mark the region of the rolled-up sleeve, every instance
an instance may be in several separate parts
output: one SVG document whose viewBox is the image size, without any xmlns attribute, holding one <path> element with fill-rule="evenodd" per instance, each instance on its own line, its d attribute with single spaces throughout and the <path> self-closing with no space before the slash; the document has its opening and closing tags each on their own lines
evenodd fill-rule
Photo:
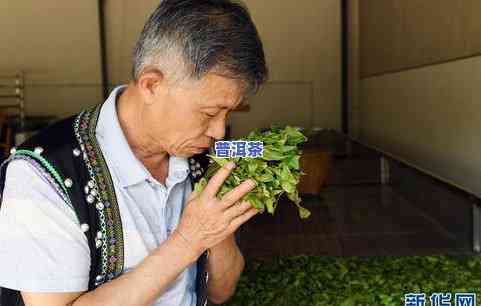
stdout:
<svg viewBox="0 0 481 306">
<path fill-rule="evenodd" d="M 90 263 L 90 252 L 87 241 L 74 212 L 64 201 L 34 167 L 24 160 L 15 160 L 8 165 L 4 191 L 0 211 L 0 286 L 12 289 L 29 292 L 75 292 L 86 291 L 88 286 Z"/>
</svg>

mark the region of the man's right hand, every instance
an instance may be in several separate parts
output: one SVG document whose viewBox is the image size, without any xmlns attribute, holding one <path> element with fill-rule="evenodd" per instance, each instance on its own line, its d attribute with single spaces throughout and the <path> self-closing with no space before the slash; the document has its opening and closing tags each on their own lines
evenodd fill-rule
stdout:
<svg viewBox="0 0 481 306">
<path fill-rule="evenodd" d="M 236 231 L 241 225 L 258 213 L 258 210 L 252 206 L 249 202 L 238 202 L 241 198 L 255 187 L 255 182 L 248 179 L 219 199 L 216 196 L 223 183 L 228 177 L 235 166 L 234 162 L 229 162 L 220 169 L 217 172 L 210 180 L 203 192 L 199 194 L 193 193 L 189 199 L 178 226 L 175 233 L 181 237 L 192 252 L 192 256 L 196 259 L 206 250 L 222 241 L 229 235 Z"/>
</svg>

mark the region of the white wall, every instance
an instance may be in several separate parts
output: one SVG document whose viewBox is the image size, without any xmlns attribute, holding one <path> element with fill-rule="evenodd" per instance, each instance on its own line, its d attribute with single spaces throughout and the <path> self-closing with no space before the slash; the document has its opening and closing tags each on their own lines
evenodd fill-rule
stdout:
<svg viewBox="0 0 481 306">
<path fill-rule="evenodd" d="M 0 75 L 10 74 L 18 70 L 24 70 L 26 79 L 26 109 L 29 114 L 39 115 L 54 114 L 63 116 L 77 111 L 83 107 L 101 102 L 99 41 L 98 34 L 98 17 L 97 0 L 69 1 L 44 0 L 40 1 L 28 0 L 1 0 L 0 5 Z"/>
<path fill-rule="evenodd" d="M 464 187 L 481 196 L 481 56 L 469 59 L 365 79 L 361 82 L 361 134 L 363 139 L 403 158 L 447 180 Z"/>
<path fill-rule="evenodd" d="M 340 128 L 340 0 L 305 0 L 301 1 L 281 0 L 247 0 L 247 4 L 264 42 L 271 78 L 269 82 L 258 96 L 252 99 L 250 112 L 234 114 L 232 118 L 233 135 L 241 135 L 256 127 L 262 127 L 277 122 L 306 126 Z M 86 106 L 98 103 L 102 101 L 97 0 L 65 1 L 2 0 L 0 4 L 0 74 L 22 69 L 26 71 L 27 83 L 26 99 L 28 114 L 63 116 L 76 112 Z M 130 78 L 132 49 L 146 19 L 160 0 L 131 1 L 127 0 L 106 1 L 107 48 L 110 85 L 128 82 Z"/>
</svg>

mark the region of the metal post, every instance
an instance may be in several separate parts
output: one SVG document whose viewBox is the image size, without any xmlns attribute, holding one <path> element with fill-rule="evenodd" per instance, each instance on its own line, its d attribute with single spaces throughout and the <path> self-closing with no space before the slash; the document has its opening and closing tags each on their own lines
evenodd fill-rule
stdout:
<svg viewBox="0 0 481 306">
<path fill-rule="evenodd" d="M 349 132 L 349 92 L 348 94 L 349 86 L 349 30 L 348 0 L 342 0 L 341 3 L 341 67 L 342 71 L 341 78 L 341 118 L 342 132 L 347 135 Z"/>
<path fill-rule="evenodd" d="M 477 253 L 481 253 L 481 208 L 478 203 L 473 203 L 473 251 Z"/>
<path fill-rule="evenodd" d="M 380 158 L 380 176 L 381 184 L 385 185 L 390 183 L 390 166 L 389 161 L 386 157 L 382 156 Z"/>
<path fill-rule="evenodd" d="M 100 50 L 101 70 L 101 76 L 103 96 L 104 100 L 106 100 L 108 96 L 109 92 L 108 85 L 108 81 L 107 54 L 106 44 L 105 15 L 105 6 L 104 8 L 105 0 L 98 0 L 99 27 Z"/>
</svg>

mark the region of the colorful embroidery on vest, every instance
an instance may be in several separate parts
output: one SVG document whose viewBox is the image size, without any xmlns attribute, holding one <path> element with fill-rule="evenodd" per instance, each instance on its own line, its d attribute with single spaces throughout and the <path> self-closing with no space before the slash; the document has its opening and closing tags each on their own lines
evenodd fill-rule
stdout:
<svg viewBox="0 0 481 306">
<path fill-rule="evenodd" d="M 16 150 L 14 154 L 13 153 L 7 162 L 20 159 L 27 161 L 39 171 L 42 177 L 46 179 L 47 181 L 55 190 L 73 211 L 74 209 L 67 191 L 67 188 L 64 183 L 64 180 L 59 172 L 44 158 L 38 154 L 32 151 L 23 149 L 21 150 Z"/>
<path fill-rule="evenodd" d="M 83 158 L 88 169 L 90 179 L 87 186 L 84 186 L 88 204 L 96 206 L 100 222 L 100 231 L 97 235 L 96 240 L 96 246 L 101 248 L 101 273 L 96 278 L 95 286 L 98 286 L 107 281 L 111 280 L 122 273 L 124 261 L 124 248 L 122 227 L 118 205 L 112 180 L 107 165 L 103 156 L 96 138 L 95 131 L 101 106 L 100 104 L 96 107 L 79 114 L 74 123 L 74 130 L 81 149 Z"/>
</svg>

